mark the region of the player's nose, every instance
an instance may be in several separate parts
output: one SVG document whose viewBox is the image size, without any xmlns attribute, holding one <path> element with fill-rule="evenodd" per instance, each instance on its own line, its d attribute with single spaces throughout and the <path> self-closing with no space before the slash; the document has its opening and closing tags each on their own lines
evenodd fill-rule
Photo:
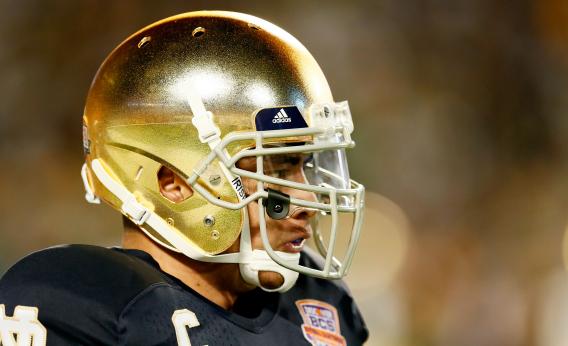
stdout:
<svg viewBox="0 0 568 346">
<path fill-rule="evenodd" d="M 302 206 L 298 206 L 290 210 L 290 217 L 297 219 L 309 219 L 316 214 L 316 209 Z M 309 191 L 296 189 L 292 189 L 292 191 L 289 191 L 289 196 L 298 199 L 308 202 L 317 202 L 317 198 L 314 192 Z"/>
</svg>

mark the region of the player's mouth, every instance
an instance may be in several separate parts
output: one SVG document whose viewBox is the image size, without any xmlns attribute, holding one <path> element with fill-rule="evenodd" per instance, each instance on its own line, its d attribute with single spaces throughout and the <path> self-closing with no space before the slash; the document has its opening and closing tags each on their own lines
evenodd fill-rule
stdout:
<svg viewBox="0 0 568 346">
<path fill-rule="evenodd" d="M 284 244 L 284 247 L 286 252 L 295 253 L 299 253 L 303 248 L 306 241 L 309 237 L 309 235 L 305 235 L 307 236 L 301 236 L 288 242 Z"/>
</svg>

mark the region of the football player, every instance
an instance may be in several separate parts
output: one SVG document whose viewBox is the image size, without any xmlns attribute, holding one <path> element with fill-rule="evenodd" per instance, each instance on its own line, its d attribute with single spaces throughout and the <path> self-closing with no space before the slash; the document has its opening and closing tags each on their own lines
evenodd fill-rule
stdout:
<svg viewBox="0 0 568 346">
<path fill-rule="evenodd" d="M 353 124 L 347 102 L 335 102 L 321 69 L 303 45 L 282 29 L 257 17 L 232 12 L 205 11 L 188 13 L 161 20 L 133 34 L 110 53 L 98 71 L 89 91 L 83 118 L 83 144 L 86 160 L 82 173 L 89 203 L 105 202 L 124 215 L 123 247 L 109 249 L 95 246 L 73 245 L 51 248 L 29 255 L 10 269 L 0 281 L 0 345 L 361 345 L 367 338 L 368 332 L 353 299 L 340 281 L 351 263 L 361 227 L 364 187 L 350 179 L 344 150 L 352 147 Z M 342 256 L 336 255 L 339 215 L 352 216 L 352 229 L 341 229 L 349 238 Z M 309 251 L 305 243 L 311 237 L 322 256 Z"/>
</svg>

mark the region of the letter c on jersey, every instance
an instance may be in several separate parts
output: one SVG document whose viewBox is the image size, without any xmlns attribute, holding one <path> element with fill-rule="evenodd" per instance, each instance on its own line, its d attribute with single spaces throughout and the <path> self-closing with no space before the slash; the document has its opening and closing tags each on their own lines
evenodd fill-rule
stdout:
<svg viewBox="0 0 568 346">
<path fill-rule="evenodd" d="M 188 332 L 186 328 L 187 327 L 191 328 L 199 326 L 200 324 L 194 312 L 190 311 L 186 309 L 181 309 L 174 312 L 172 316 L 172 321 L 175 328 L 178 346 L 191 346 Z"/>
</svg>

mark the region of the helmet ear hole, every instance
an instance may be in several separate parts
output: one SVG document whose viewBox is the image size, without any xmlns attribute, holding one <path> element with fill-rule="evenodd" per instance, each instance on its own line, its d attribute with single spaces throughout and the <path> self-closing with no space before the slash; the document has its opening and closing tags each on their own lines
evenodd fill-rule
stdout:
<svg viewBox="0 0 568 346">
<path fill-rule="evenodd" d="M 176 203 L 180 203 L 190 198 L 193 194 L 193 189 L 189 186 L 185 180 L 169 168 L 165 166 L 161 166 L 157 173 L 157 177 L 159 189 L 162 196 L 167 199 L 171 202 Z"/>
</svg>

